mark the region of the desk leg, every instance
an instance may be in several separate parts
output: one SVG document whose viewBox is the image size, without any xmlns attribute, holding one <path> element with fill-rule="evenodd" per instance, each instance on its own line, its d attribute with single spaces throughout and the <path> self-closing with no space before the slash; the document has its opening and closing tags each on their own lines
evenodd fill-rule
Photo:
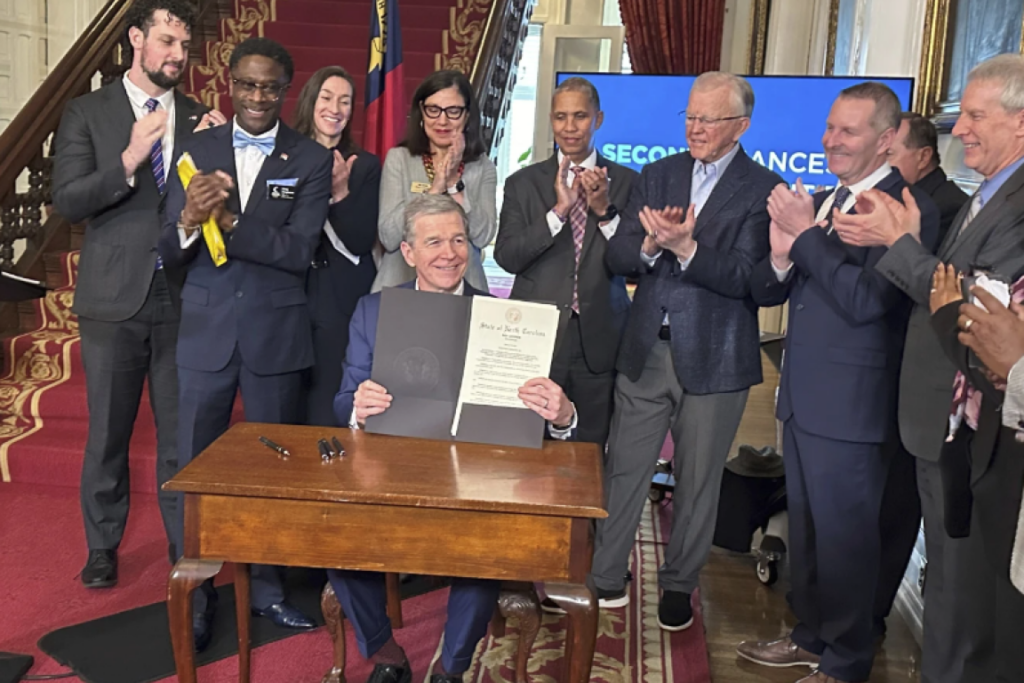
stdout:
<svg viewBox="0 0 1024 683">
<path fill-rule="evenodd" d="M 344 672 L 346 660 L 346 650 L 344 620 L 340 604 L 330 581 L 325 584 L 321 597 L 321 610 L 332 641 L 333 651 L 333 666 L 322 678 L 321 683 L 346 683 Z"/>
<path fill-rule="evenodd" d="M 239 683 L 249 683 L 251 662 L 250 631 L 251 616 L 250 611 L 250 573 L 248 564 L 235 563 L 235 581 L 236 615 L 238 639 L 239 663 Z"/>
<path fill-rule="evenodd" d="M 176 563 L 170 575 L 168 585 L 168 616 L 177 675 L 180 683 L 196 683 L 196 672 L 193 639 L 193 616 L 192 593 L 202 582 L 216 575 L 223 566 L 223 562 L 182 558 Z"/>
<path fill-rule="evenodd" d="M 567 612 L 569 619 L 566 633 L 565 662 L 562 679 L 568 683 L 587 683 L 590 678 L 597 633 L 598 605 L 595 588 L 589 576 L 586 584 L 545 584 L 544 589 L 547 595 Z"/>
</svg>

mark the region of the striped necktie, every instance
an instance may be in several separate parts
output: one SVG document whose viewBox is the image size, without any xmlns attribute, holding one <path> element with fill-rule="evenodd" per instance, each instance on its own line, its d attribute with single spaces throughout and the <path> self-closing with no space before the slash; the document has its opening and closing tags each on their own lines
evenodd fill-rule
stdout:
<svg viewBox="0 0 1024 683">
<path fill-rule="evenodd" d="M 575 264 L 573 286 L 572 310 L 578 314 L 579 310 L 578 293 L 578 271 L 585 234 L 587 219 L 587 202 L 585 192 L 580 184 L 576 200 L 570 210 L 570 221 L 574 244 Z M 575 166 L 571 170 L 574 174 L 574 182 L 585 169 L 579 166 Z"/>
<path fill-rule="evenodd" d="M 162 137 L 154 142 L 150 153 L 151 167 L 158 190 L 161 195 L 165 194 L 166 184 L 162 150 Z M 149 98 L 145 104 L 148 113 L 152 113 L 159 107 L 159 103 L 155 98 Z M 155 267 L 158 271 L 163 268 L 162 258 L 157 254 Z"/>
<path fill-rule="evenodd" d="M 973 195 L 968 212 L 960 226 L 957 235 L 957 239 L 961 236 L 967 227 L 974 219 L 980 211 L 983 206 L 984 202 L 981 196 L 980 189 Z"/>
</svg>

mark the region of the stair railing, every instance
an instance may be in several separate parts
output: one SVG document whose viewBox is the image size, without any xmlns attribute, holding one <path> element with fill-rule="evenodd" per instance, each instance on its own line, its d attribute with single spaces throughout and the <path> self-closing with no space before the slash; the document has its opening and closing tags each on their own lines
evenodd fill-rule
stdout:
<svg viewBox="0 0 1024 683">
<path fill-rule="evenodd" d="M 523 46 L 536 0 L 493 0 L 481 43 L 475 58 L 470 78 L 481 109 L 481 131 L 485 147 L 489 156 L 496 157 L 504 133 Z"/>
<path fill-rule="evenodd" d="M 123 20 L 133 0 L 109 0 L 90 23 L 0 136 L 0 244 L 0 269 L 42 280 L 46 278 L 43 256 L 47 251 L 70 248 L 70 226 L 51 206 L 51 178 L 53 163 L 52 141 L 67 103 L 72 99 L 90 91 L 97 73 L 104 84 L 121 75 L 128 64 L 122 62 Z M 198 25 L 193 29 L 192 44 L 193 60 L 202 41 L 215 37 L 219 16 L 231 11 L 230 0 L 201 0 Z M 0 303 L 0 334 L 18 332 L 20 323 L 15 306 Z M 15 242 L 25 240 L 25 249 L 15 263 Z"/>
</svg>

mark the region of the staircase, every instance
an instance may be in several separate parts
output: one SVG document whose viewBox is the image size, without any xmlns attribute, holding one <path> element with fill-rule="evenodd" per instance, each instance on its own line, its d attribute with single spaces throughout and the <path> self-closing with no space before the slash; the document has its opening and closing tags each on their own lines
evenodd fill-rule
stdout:
<svg viewBox="0 0 1024 683">
<path fill-rule="evenodd" d="M 6 156 L 0 159 L 0 266 L 24 276 L 45 280 L 55 289 L 43 300 L 19 304 L 0 303 L 0 321 L 4 366 L 0 382 L 0 481 L 78 488 L 88 415 L 76 320 L 71 312 L 82 226 L 71 226 L 50 207 L 50 170 L 49 141 L 67 101 L 89 89 L 92 76 L 98 71 L 108 80 L 122 72 L 113 58 L 128 0 L 111 0 L 0 138 Z M 194 38 L 192 65 L 184 85 L 188 93 L 231 116 L 227 66 L 232 48 L 249 36 L 262 35 L 280 41 L 294 57 L 296 73 L 284 107 L 284 121 L 289 122 L 302 86 L 319 67 L 338 64 L 351 72 L 358 86 L 352 125 L 355 141 L 362 140 L 366 64 L 368 57 L 371 0 L 203 0 Z M 423 78 L 438 68 L 458 68 L 468 73 L 480 100 L 485 142 L 496 148 L 514 84 L 515 73 L 534 0 L 400 0 L 406 102 Z M 150 493 L 155 490 L 155 436 L 152 414 L 145 391 L 131 442 L 131 490 Z M 29 245 L 20 260 L 13 264 L 13 242 L 25 238 Z M 27 190 L 16 190 L 15 179 L 27 176 Z"/>
</svg>

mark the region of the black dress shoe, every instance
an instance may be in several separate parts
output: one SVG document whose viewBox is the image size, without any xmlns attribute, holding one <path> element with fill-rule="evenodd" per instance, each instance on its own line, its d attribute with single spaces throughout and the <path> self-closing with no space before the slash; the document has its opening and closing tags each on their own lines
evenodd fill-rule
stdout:
<svg viewBox="0 0 1024 683">
<path fill-rule="evenodd" d="M 90 550 L 87 562 L 81 573 L 82 583 L 88 588 L 102 588 L 115 586 L 118 580 L 117 569 L 117 555 L 115 550 Z"/>
<path fill-rule="evenodd" d="M 205 609 L 201 610 L 194 610 L 193 615 L 193 639 L 194 649 L 197 654 L 203 652 L 210 644 L 212 637 L 212 625 L 218 602 L 218 594 L 214 591 L 208 591 L 202 587 L 198 590 L 204 590 L 207 594 L 207 600 Z"/>
<path fill-rule="evenodd" d="M 402 667 L 391 665 L 379 664 L 375 665 L 373 670 L 365 683 L 411 683 L 412 678 L 411 669 L 407 662 L 406 666 Z"/>
<path fill-rule="evenodd" d="M 268 618 L 276 625 L 280 627 L 299 630 L 309 630 L 317 627 L 316 623 L 293 606 L 286 602 L 274 604 L 262 610 L 253 608 L 252 612 L 254 615 Z"/>
<path fill-rule="evenodd" d="M 463 683 L 463 677 L 461 674 L 457 675 L 439 674 L 433 674 L 430 678 L 430 683 Z"/>
</svg>

